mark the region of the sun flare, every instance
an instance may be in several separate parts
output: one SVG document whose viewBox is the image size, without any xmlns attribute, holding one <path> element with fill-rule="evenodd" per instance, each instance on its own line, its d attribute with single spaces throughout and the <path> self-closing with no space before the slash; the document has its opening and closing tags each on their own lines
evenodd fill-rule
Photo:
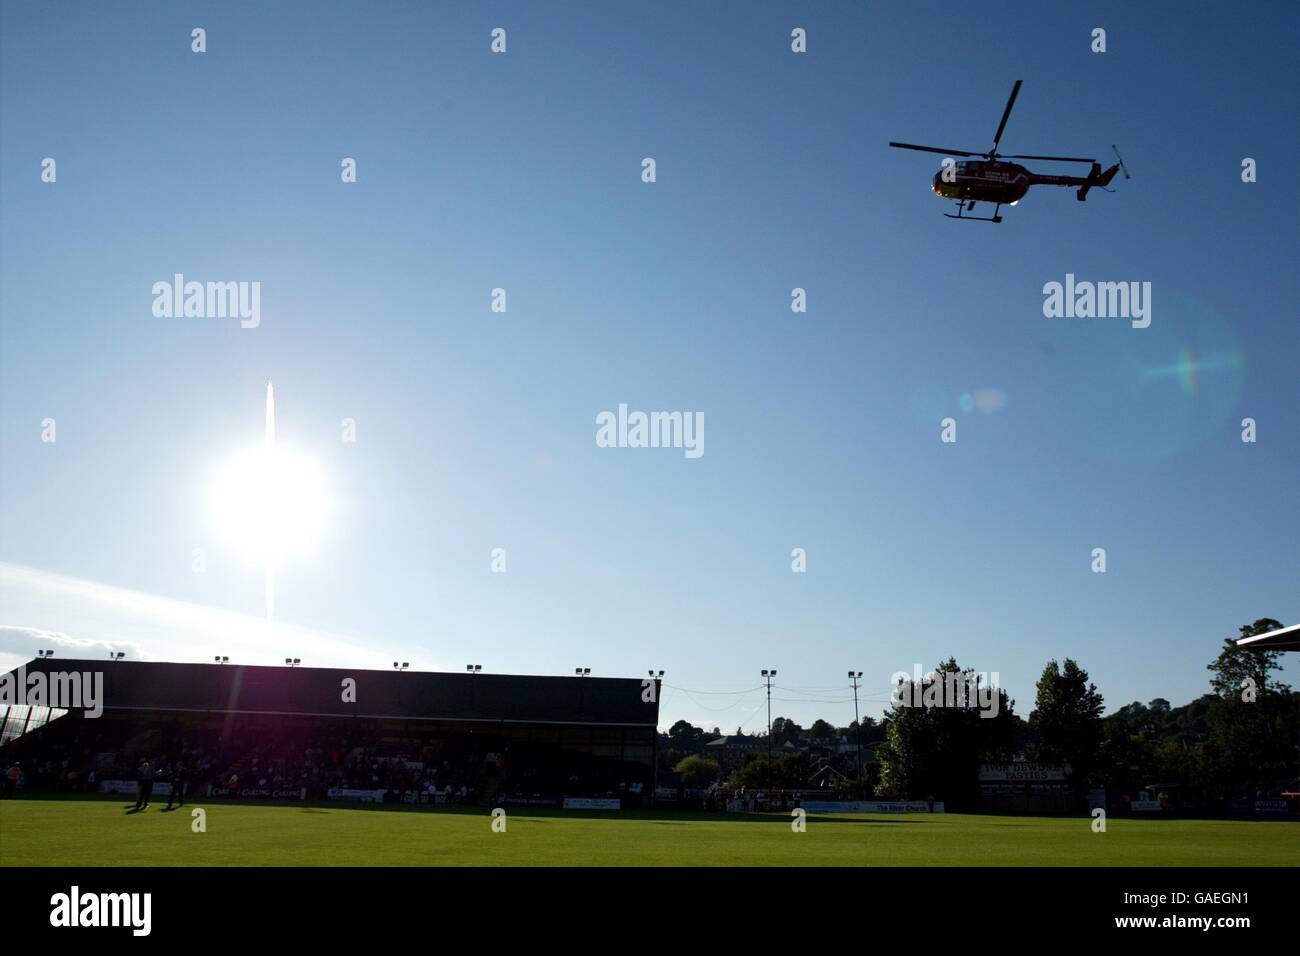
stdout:
<svg viewBox="0 0 1300 956">
<path fill-rule="evenodd" d="M 331 508 L 331 501 L 320 469 L 311 458 L 278 445 L 251 448 L 236 455 L 218 470 L 211 489 L 210 506 L 215 529 L 223 540 L 251 561 L 266 563 L 310 554 L 324 530 Z"/>
</svg>

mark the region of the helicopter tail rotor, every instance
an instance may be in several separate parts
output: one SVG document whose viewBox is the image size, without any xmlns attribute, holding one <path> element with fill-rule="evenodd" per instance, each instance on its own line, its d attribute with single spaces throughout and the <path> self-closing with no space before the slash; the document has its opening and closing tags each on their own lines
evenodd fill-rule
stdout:
<svg viewBox="0 0 1300 956">
<path fill-rule="evenodd" d="M 1128 169 L 1118 151 L 1116 146 L 1112 143 L 1112 148 L 1117 158 L 1119 167 L 1123 173 L 1125 179 L 1130 180 L 1132 178 Z"/>
</svg>

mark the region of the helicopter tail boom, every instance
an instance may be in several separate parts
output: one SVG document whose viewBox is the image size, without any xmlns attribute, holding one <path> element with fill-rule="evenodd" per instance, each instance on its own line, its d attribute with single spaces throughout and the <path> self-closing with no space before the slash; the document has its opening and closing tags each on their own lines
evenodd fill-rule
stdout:
<svg viewBox="0 0 1300 956">
<path fill-rule="evenodd" d="M 1120 168 L 1119 164 L 1114 165 L 1103 171 L 1099 163 L 1094 162 L 1087 177 L 1060 175 L 1032 174 L 1031 185 L 1051 185 L 1077 187 L 1076 195 L 1079 201 L 1085 201 L 1089 190 L 1094 187 L 1106 188 Z"/>
<path fill-rule="evenodd" d="M 1103 173 L 1099 164 L 1094 164 L 1093 169 L 1087 180 L 1078 190 L 1076 194 L 1078 201 L 1086 201 L 1088 190 L 1094 186 L 1105 188 L 1120 168 L 1120 164 L 1112 165 Z"/>
</svg>

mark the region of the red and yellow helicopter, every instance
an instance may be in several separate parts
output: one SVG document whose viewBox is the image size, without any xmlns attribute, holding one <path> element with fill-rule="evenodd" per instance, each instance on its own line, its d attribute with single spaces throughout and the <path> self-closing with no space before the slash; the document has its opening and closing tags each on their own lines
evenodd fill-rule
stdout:
<svg viewBox="0 0 1300 956">
<path fill-rule="evenodd" d="M 997 148 L 1022 84 L 1022 80 L 1016 80 L 999 123 L 991 150 L 983 153 L 939 148 L 890 141 L 892 147 L 944 154 L 950 157 L 984 157 L 980 160 L 957 161 L 949 158 L 933 179 L 932 190 L 942 198 L 954 200 L 958 203 L 958 214 L 944 214 L 950 218 L 1000 223 L 1003 219 L 998 213 L 1002 205 L 1015 205 L 1033 185 L 1077 186 L 1077 200 L 1084 201 L 1092 187 L 1106 189 L 1116 172 L 1122 170 L 1126 179 L 1132 178 L 1113 144 L 1118 162 L 1104 171 L 1096 159 L 1072 157 L 998 154 Z M 1035 173 L 1008 159 L 1023 159 L 1068 162 L 1091 163 L 1091 170 L 1087 176 L 1049 175 Z M 979 217 L 962 214 L 973 210 L 977 201 L 995 203 L 992 217 Z"/>
</svg>

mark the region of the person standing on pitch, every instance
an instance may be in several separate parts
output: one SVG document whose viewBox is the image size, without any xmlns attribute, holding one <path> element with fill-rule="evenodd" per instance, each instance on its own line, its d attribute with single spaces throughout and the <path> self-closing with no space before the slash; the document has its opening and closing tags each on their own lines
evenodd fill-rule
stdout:
<svg viewBox="0 0 1300 956">
<path fill-rule="evenodd" d="M 135 810 L 141 810 L 146 809 L 153 789 L 154 769 L 146 757 L 140 766 L 139 794 Z"/>
<path fill-rule="evenodd" d="M 183 764 L 179 759 L 173 765 L 170 776 L 171 788 L 166 809 L 171 810 L 174 799 L 178 807 L 184 807 L 185 774 Z"/>
</svg>

